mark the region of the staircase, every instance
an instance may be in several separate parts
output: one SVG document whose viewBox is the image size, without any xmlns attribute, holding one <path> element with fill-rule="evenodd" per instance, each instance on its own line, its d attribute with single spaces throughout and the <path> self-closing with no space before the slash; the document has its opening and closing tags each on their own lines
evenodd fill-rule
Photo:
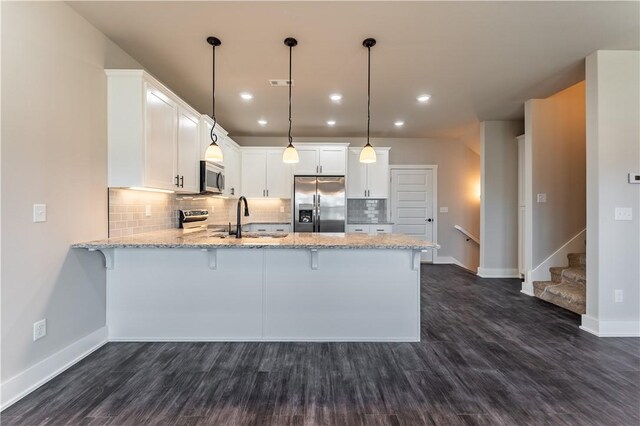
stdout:
<svg viewBox="0 0 640 426">
<path fill-rule="evenodd" d="M 586 306 L 586 253 L 573 253 L 568 255 L 569 267 L 550 267 L 552 281 L 533 281 L 534 295 L 543 300 L 579 314 L 584 314 Z"/>
</svg>

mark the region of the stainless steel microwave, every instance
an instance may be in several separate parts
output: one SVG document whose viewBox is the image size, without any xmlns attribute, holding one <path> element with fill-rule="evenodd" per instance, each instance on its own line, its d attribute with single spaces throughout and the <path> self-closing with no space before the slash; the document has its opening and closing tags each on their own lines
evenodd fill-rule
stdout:
<svg viewBox="0 0 640 426">
<path fill-rule="evenodd" d="M 225 186 L 224 168 L 225 167 L 219 164 L 206 161 L 200 161 L 200 193 L 222 194 Z"/>
</svg>

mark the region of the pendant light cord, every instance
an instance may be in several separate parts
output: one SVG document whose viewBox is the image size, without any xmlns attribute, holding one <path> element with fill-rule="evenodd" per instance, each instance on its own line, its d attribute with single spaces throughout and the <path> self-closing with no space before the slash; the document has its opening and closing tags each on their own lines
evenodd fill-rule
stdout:
<svg viewBox="0 0 640 426">
<path fill-rule="evenodd" d="M 368 88 L 367 97 L 368 101 L 367 122 L 367 145 L 369 145 L 370 131 L 371 107 L 370 109 L 371 102 L 370 98 L 371 94 L 371 47 L 367 45 L 368 53 Z"/>
<path fill-rule="evenodd" d="M 292 75 L 292 47 L 290 44 L 289 48 L 290 52 L 289 53 L 289 78 L 288 82 L 289 96 L 288 94 L 289 109 L 288 118 L 289 122 L 288 135 L 289 145 L 292 145 L 292 137 L 291 133 L 292 127 L 292 112 L 291 114 L 292 106 L 292 79 L 291 81 Z"/>
<path fill-rule="evenodd" d="M 215 115 L 215 55 L 216 47 L 214 43 L 212 46 L 213 51 L 212 58 L 212 117 L 213 123 L 210 136 L 211 136 L 212 143 L 216 144 L 218 138 L 214 131 L 215 125 L 216 127 L 217 121 Z"/>
</svg>

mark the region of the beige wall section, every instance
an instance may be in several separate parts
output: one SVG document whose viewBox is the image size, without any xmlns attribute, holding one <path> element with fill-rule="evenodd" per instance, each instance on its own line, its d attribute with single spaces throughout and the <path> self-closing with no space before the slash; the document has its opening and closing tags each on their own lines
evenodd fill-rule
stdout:
<svg viewBox="0 0 640 426">
<path fill-rule="evenodd" d="M 68 249 L 73 242 L 107 237 L 107 188 L 106 79 L 104 68 L 142 67 L 62 2 L 2 2 L 2 9 L 2 192 L 2 251 L 1 267 L 2 377 L 3 382 L 105 325 L 105 272 L 100 255 Z M 32 207 L 34 203 L 47 203 L 47 222 L 32 224 Z M 32 324 L 43 318 L 47 318 L 47 337 L 32 342 Z"/>
<path fill-rule="evenodd" d="M 515 277 L 519 276 L 518 267 L 518 148 L 516 137 L 522 134 L 524 127 L 524 123 L 520 121 L 486 121 L 481 123 L 480 133 L 481 163 L 482 184 L 481 189 L 481 229 L 480 234 L 481 246 L 479 275 L 487 277 Z"/>
<path fill-rule="evenodd" d="M 479 249 L 475 242 L 465 240 L 464 236 L 452 227 L 458 224 L 477 236 L 479 232 L 479 204 L 480 164 L 479 156 L 462 140 L 448 140 L 401 138 L 374 138 L 371 142 L 373 146 L 390 147 L 390 165 L 438 165 L 438 206 L 449 207 L 449 213 L 438 213 L 438 242 L 443 248 L 437 252 L 440 257 L 452 257 L 474 272 L 478 265 Z M 235 141 L 244 146 L 283 146 L 286 138 L 270 137 L 232 137 Z M 328 143 L 347 142 L 354 146 L 363 146 L 365 142 L 364 138 L 307 138 L 295 138 L 294 142 L 309 142 Z"/>
<path fill-rule="evenodd" d="M 640 57 L 640 51 L 599 51 L 586 58 L 586 101 L 588 122 L 586 138 L 587 176 L 587 306 L 582 325 L 590 331 L 605 335 L 640 335 L 640 185 L 627 183 L 627 173 L 640 173 Z M 615 207 L 632 207 L 633 220 L 629 221 L 614 221 Z M 615 303 L 615 290 L 623 291 L 623 302 Z"/>
<path fill-rule="evenodd" d="M 586 183 L 585 130 L 586 126 L 585 109 L 585 83 L 581 82 L 545 99 L 530 101 L 530 114 L 526 119 L 531 121 L 527 127 L 532 150 L 532 194 L 531 207 L 533 236 L 532 245 L 532 268 L 537 266 L 586 227 Z M 537 194 L 546 194 L 546 203 L 537 203 Z"/>
</svg>

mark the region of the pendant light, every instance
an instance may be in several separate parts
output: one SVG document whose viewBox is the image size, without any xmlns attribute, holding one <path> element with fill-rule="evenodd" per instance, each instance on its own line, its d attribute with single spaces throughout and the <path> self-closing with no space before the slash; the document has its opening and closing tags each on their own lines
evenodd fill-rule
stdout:
<svg viewBox="0 0 640 426">
<path fill-rule="evenodd" d="M 368 79 L 367 100 L 368 104 L 367 115 L 367 142 L 360 154 L 359 161 L 362 163 L 373 163 L 377 161 L 376 153 L 370 142 L 370 129 L 371 103 L 370 99 L 371 89 L 371 47 L 375 46 L 376 40 L 372 38 L 368 38 L 363 41 L 363 46 L 368 49 Z"/>
<path fill-rule="evenodd" d="M 283 154 L 283 163 L 299 163 L 299 158 L 298 153 L 292 142 L 292 134 L 291 136 L 292 123 L 291 113 L 292 103 L 292 48 L 297 45 L 297 39 L 289 37 L 284 40 L 284 44 L 289 47 L 289 73 L 288 86 L 289 92 L 288 103 L 289 107 L 288 118 L 289 123 L 288 128 L 288 141 L 289 143 Z"/>
<path fill-rule="evenodd" d="M 211 162 L 223 162 L 223 153 L 217 142 L 218 138 L 214 131 L 217 121 L 215 115 L 215 53 L 216 47 L 221 45 L 221 41 L 215 37 L 211 36 L 207 38 L 207 42 L 211 45 L 213 50 L 212 61 L 212 116 L 213 123 L 210 135 L 211 139 L 211 143 L 207 148 L 205 154 L 205 160 Z"/>
</svg>

